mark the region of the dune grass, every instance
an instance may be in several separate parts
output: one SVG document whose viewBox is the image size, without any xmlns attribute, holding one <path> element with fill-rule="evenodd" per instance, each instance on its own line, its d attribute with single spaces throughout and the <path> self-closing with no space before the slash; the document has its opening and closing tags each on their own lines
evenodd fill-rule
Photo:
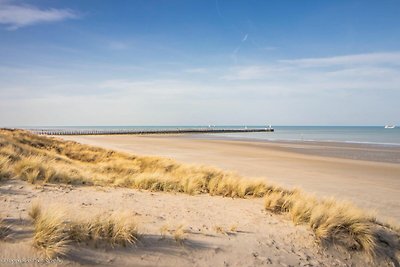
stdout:
<svg viewBox="0 0 400 267">
<path fill-rule="evenodd" d="M 84 220 L 69 220 L 67 213 L 58 207 L 54 206 L 45 210 L 38 204 L 32 206 L 29 214 L 33 220 L 34 224 L 34 235 L 33 242 L 34 246 L 42 251 L 47 257 L 52 258 L 67 255 L 73 243 L 77 243 L 92 244 L 96 247 L 103 244 L 108 245 L 112 247 L 121 246 L 125 247 L 129 245 L 135 244 L 139 236 L 137 226 L 137 224 L 130 214 L 124 213 L 103 214 Z"/>
<path fill-rule="evenodd" d="M 38 220 L 37 219 L 41 214 L 41 206 L 39 202 L 35 201 L 36 202 L 33 202 L 30 209 L 28 214 L 31 218 L 34 221 Z"/>
<path fill-rule="evenodd" d="M 275 190 L 276 186 L 268 185 L 260 181 L 248 180 L 235 174 L 208 167 L 187 165 L 181 164 L 165 158 L 151 157 L 141 157 L 84 145 L 74 142 L 64 141 L 31 134 L 25 131 L 17 130 L 0 130 L 0 163 L 1 171 L 0 175 L 1 179 L 16 178 L 21 179 L 33 184 L 46 182 L 51 183 L 62 183 L 82 185 L 116 186 L 158 191 L 180 192 L 190 194 L 208 193 L 212 195 L 220 195 L 230 197 L 245 197 L 250 196 L 261 197 L 271 190 Z"/>
<path fill-rule="evenodd" d="M 165 239 L 168 233 L 173 238 L 178 245 L 183 246 L 185 241 L 187 238 L 188 231 L 187 230 L 183 224 L 180 224 L 176 226 L 171 225 L 167 224 L 162 225 L 160 228 L 161 239 Z"/>
<path fill-rule="evenodd" d="M 218 195 L 228 197 L 265 197 L 265 209 L 272 212 L 288 214 L 295 224 L 308 224 L 322 243 L 332 242 L 343 245 L 350 250 L 364 251 L 372 256 L 382 254 L 399 253 L 400 247 L 399 230 L 397 226 L 382 223 L 377 219 L 348 203 L 340 202 L 330 199 L 319 199 L 297 190 L 291 190 L 252 179 L 247 179 L 236 174 L 208 167 L 181 164 L 169 159 L 156 157 L 142 157 L 85 145 L 69 141 L 64 141 L 53 138 L 38 136 L 22 130 L 0 130 L 0 180 L 13 178 L 20 179 L 33 183 L 62 183 L 80 185 L 116 186 L 156 191 L 179 192 L 193 195 L 206 193 L 212 195 Z M 94 240 L 105 238 L 113 244 L 118 244 L 119 239 L 111 234 L 107 236 L 104 231 L 93 223 L 87 224 L 81 223 L 75 228 L 86 227 L 86 230 L 77 231 L 75 241 L 87 241 L 87 238 Z M 54 240 L 63 244 L 63 237 L 59 237 Z M 88 232 L 88 237 L 79 235 Z M 115 225 L 108 220 L 105 224 Z M 58 232 L 53 234 L 57 236 Z"/>
<path fill-rule="evenodd" d="M 394 258 L 396 253 L 400 252 L 400 232 L 392 227 L 379 223 L 376 218 L 359 209 L 350 203 L 333 199 L 319 199 L 315 197 L 297 190 L 289 192 L 271 192 L 265 195 L 265 209 L 272 212 L 288 214 L 295 224 L 307 224 L 313 231 L 318 239 L 324 244 L 336 244 L 341 245 L 351 251 L 363 251 L 373 258 L 384 256 L 388 256 Z"/>
<path fill-rule="evenodd" d="M 7 238 L 8 237 L 9 237 L 11 231 L 10 226 L 6 225 L 6 224 L 2 218 L 0 216 L 0 240 L 3 240 Z"/>
<path fill-rule="evenodd" d="M 174 239 L 179 245 L 183 246 L 186 239 L 187 233 L 183 225 L 179 225 L 175 230 L 174 228 L 173 235 L 172 233 Z"/>
<path fill-rule="evenodd" d="M 118 246 L 126 247 L 126 246 L 135 244 L 139 236 L 137 226 L 137 224 L 130 214 L 124 213 L 113 213 L 115 214 L 98 215 L 92 219 L 84 221 L 76 222 L 72 222 L 69 230 L 70 234 L 70 239 L 77 242 L 85 242 L 87 243 L 92 241 L 96 246 L 102 243 L 108 244 L 113 247 Z"/>
<path fill-rule="evenodd" d="M 33 243 L 36 248 L 40 249 L 44 253 L 46 257 L 53 258 L 57 256 L 63 256 L 67 254 L 69 250 L 69 235 L 67 229 L 67 224 L 64 218 L 64 214 L 58 210 L 54 209 L 53 210 L 41 211 L 39 216 L 34 219 L 34 232 Z"/>
</svg>

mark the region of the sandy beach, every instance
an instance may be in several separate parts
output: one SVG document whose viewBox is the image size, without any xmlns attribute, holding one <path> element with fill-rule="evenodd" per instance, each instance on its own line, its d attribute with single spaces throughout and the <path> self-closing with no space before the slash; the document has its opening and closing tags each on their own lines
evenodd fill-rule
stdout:
<svg viewBox="0 0 400 267">
<path fill-rule="evenodd" d="M 235 171 L 247 177 L 259 177 L 286 187 L 298 187 L 310 193 L 325 197 L 333 196 L 341 200 L 349 200 L 368 211 L 375 212 L 380 216 L 389 219 L 400 221 L 400 166 L 398 162 L 400 158 L 400 148 L 339 143 L 287 143 L 234 140 L 222 140 L 212 139 L 208 136 L 197 136 L 183 135 L 181 136 L 63 136 L 64 139 L 141 155 L 148 155 L 169 157 L 183 162 L 215 166 L 227 170 Z"/>
<path fill-rule="evenodd" d="M 321 143 L 272 143 L 249 141 L 213 140 L 199 136 L 64 136 L 60 138 L 47 138 L 20 131 L 1 130 L 0 215 L 0 265 L 40 266 L 45 263 L 50 266 L 271 266 L 399 266 L 398 252 L 400 246 L 398 233 L 399 209 L 398 199 L 400 166 L 395 162 L 399 151 L 393 148 Z M 359 210 L 337 200 L 350 200 L 365 210 Z M 207 191 L 190 191 L 189 187 L 200 188 L 208 180 Z M 112 214 L 126 214 L 113 222 L 108 220 Z M 323 202 L 319 198 L 334 195 L 335 200 Z M 132 234 L 135 238 L 132 243 L 112 243 L 116 240 L 127 242 Z M 375 150 L 380 152 L 379 160 L 370 160 Z M 301 187 L 306 193 L 290 190 L 295 187 Z M 378 210 L 375 217 L 368 216 L 372 209 Z M 249 194 L 236 194 L 244 187 Z M 217 166 L 223 171 L 198 165 Z M 386 224 L 385 219 L 391 219 L 392 223 Z M 291 205 L 288 213 L 285 204 Z"/>
<path fill-rule="evenodd" d="M 32 246 L 30 236 L 33 230 L 29 219 L 26 215 L 33 200 L 40 199 L 41 203 L 58 204 L 75 216 L 86 217 L 113 211 L 129 211 L 136 217 L 141 235 L 140 241 L 133 248 L 118 248 L 102 247 L 94 249 L 83 245 L 75 246 L 70 256 L 62 258 L 60 263 L 53 264 L 59 266 L 140 266 L 341 266 L 361 265 L 365 264 L 362 254 L 351 258 L 342 248 L 325 250 L 316 242 L 312 233 L 306 226 L 295 226 L 288 220 L 282 216 L 271 215 L 262 210 L 262 199 L 247 200 L 205 196 L 189 196 L 181 194 L 157 193 L 129 189 L 84 187 L 80 188 L 66 186 L 48 185 L 37 191 L 34 186 L 18 181 L 12 181 L 0 186 L 1 213 L 7 215 L 6 222 L 18 225 L 11 240 L 7 242 L 0 242 L 0 259 L 44 259 Z M 181 245 L 176 242 L 172 234 L 161 232 L 162 227 L 174 231 L 179 227 L 184 227 L 185 239 Z M 25 266 L 41 266 L 41 264 L 29 264 Z"/>
</svg>

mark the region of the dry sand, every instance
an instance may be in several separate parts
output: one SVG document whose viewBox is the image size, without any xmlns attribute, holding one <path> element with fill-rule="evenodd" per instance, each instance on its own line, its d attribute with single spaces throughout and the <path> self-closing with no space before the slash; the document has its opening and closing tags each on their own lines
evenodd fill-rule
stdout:
<svg viewBox="0 0 400 267">
<path fill-rule="evenodd" d="M 369 211 L 376 212 L 380 218 L 393 219 L 400 223 L 400 164 L 395 162 L 400 160 L 400 148 L 328 143 L 281 143 L 241 141 L 212 140 L 199 137 L 193 138 L 189 135 L 181 136 L 66 136 L 62 138 L 89 144 L 142 155 L 164 156 L 185 162 L 210 165 L 228 170 L 232 170 L 249 177 L 260 177 L 287 187 L 299 187 L 310 193 L 314 193 L 320 196 L 333 196 L 339 199 L 349 200 Z"/>
<path fill-rule="evenodd" d="M 32 246 L 32 223 L 27 215 L 33 200 L 40 199 L 44 206 L 55 204 L 77 216 L 83 217 L 115 211 L 128 211 L 136 215 L 142 235 L 136 247 L 114 249 L 105 247 L 96 248 L 84 245 L 76 245 L 68 257 L 61 259 L 59 266 L 93 265 L 100 266 L 368 266 L 374 266 L 366 262 L 363 255 L 352 255 L 340 248 L 331 247 L 326 249 L 316 243 L 313 233 L 306 226 L 294 226 L 287 218 L 263 211 L 262 199 L 233 199 L 203 195 L 193 196 L 169 193 L 156 193 L 120 188 L 76 187 L 61 185 L 49 185 L 38 187 L 19 180 L 10 180 L 0 184 L 0 212 L 13 227 L 11 239 L 0 243 L 0 266 L 6 265 L 3 260 L 20 259 L 44 259 Z M 186 232 L 186 239 L 182 245 L 176 243 L 171 233 L 162 238 L 160 229 L 165 226 L 170 229 L 175 229 L 182 224 Z M 42 265 L 29 263 L 20 266 L 40 266 Z"/>
</svg>

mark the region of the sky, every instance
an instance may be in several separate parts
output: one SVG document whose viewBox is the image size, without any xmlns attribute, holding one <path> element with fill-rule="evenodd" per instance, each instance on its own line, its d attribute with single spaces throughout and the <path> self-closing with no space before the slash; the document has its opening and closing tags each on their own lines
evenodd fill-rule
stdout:
<svg viewBox="0 0 400 267">
<path fill-rule="evenodd" d="M 78 0 L 53 1 L 0 0 L 0 126 L 74 126 L 109 125 L 371 125 L 400 124 L 400 15 L 400 1 L 351 1 L 299 1 L 163 0 L 130 0 L 126 1 Z"/>
</svg>

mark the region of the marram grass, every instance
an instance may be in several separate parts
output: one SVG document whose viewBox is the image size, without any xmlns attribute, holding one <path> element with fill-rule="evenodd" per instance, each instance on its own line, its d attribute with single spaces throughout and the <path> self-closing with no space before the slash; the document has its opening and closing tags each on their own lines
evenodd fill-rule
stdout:
<svg viewBox="0 0 400 267">
<path fill-rule="evenodd" d="M 30 214 L 34 224 L 34 230 L 33 245 L 44 253 L 47 257 L 52 258 L 67 255 L 74 243 L 81 243 L 92 244 L 96 246 L 103 244 L 113 247 L 120 246 L 124 247 L 135 244 L 139 236 L 137 224 L 134 218 L 131 214 L 125 213 L 102 214 L 94 217 L 83 220 L 70 220 L 68 214 L 59 207 L 53 206 L 43 210 L 40 205 L 36 204 L 31 207 Z"/>
<path fill-rule="evenodd" d="M 0 240 L 4 240 L 8 238 L 10 234 L 11 230 L 10 226 L 6 224 L 2 218 L 0 216 Z"/>
<path fill-rule="evenodd" d="M 0 133 L 0 179 L 21 179 L 31 183 L 62 183 L 80 185 L 116 186 L 149 190 L 155 191 L 178 192 L 189 194 L 206 194 L 230 197 L 265 197 L 265 209 L 272 212 L 288 214 L 295 224 L 307 224 L 314 232 L 317 238 L 324 243 L 332 242 L 343 245 L 351 250 L 364 251 L 370 255 L 375 256 L 389 253 L 393 257 L 400 249 L 399 229 L 397 225 L 378 222 L 380 221 L 348 203 L 340 202 L 333 199 L 319 199 L 297 190 L 289 190 L 259 180 L 247 179 L 236 174 L 208 167 L 182 164 L 169 159 L 158 157 L 142 157 L 85 145 L 74 142 L 39 136 L 20 130 L 8 130 L 2 129 Z M 92 223 L 73 227 L 76 231 L 80 227 L 87 227 L 86 231 L 78 231 L 76 241 L 90 239 L 95 240 L 107 238 L 111 244 L 119 244 L 118 238 L 112 236 L 105 236 L 101 228 Z M 55 231 L 55 242 L 64 245 L 65 241 L 61 233 Z M 87 236 L 79 235 L 87 231 Z M 107 222 L 112 225 L 111 221 Z"/>
<path fill-rule="evenodd" d="M 212 195 L 220 195 L 230 197 L 245 197 L 250 196 L 261 197 L 267 192 L 278 188 L 260 181 L 245 179 L 235 174 L 208 167 L 180 164 L 172 160 L 158 157 L 141 157 L 84 145 L 74 142 L 64 141 L 31 134 L 25 131 L 17 130 L 0 130 L 0 179 L 17 178 L 33 184 L 45 182 L 52 183 L 63 183 L 79 185 L 95 185 L 128 187 L 155 191 L 180 192 L 190 194 L 208 193 Z"/>
</svg>

